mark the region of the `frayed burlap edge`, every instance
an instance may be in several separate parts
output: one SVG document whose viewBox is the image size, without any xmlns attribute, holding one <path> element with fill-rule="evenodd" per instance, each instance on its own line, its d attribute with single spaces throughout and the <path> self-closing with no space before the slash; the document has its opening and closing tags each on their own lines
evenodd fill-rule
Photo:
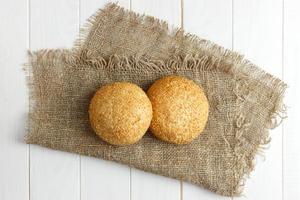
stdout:
<svg viewBox="0 0 300 200">
<path fill-rule="evenodd" d="M 45 50 L 41 51 L 30 53 L 30 63 L 35 63 L 39 60 L 50 62 L 42 64 L 52 66 L 57 62 L 53 58 L 58 58 L 62 56 L 66 63 L 71 64 L 74 66 L 81 66 L 82 61 L 89 63 L 90 67 L 115 69 L 130 68 L 147 70 L 152 71 L 159 71 L 165 68 L 176 68 L 181 65 L 181 69 L 186 69 L 198 71 L 218 68 L 227 72 L 232 71 L 236 72 L 236 69 L 232 68 L 223 68 L 223 66 L 216 63 L 221 63 L 216 59 L 212 62 L 206 62 L 209 60 L 207 57 L 199 58 L 189 55 L 184 58 L 176 58 L 165 61 L 150 60 L 144 56 L 143 58 L 127 57 L 114 55 L 107 59 L 100 57 L 96 59 L 81 58 L 78 54 L 64 50 Z M 264 81 L 267 85 L 272 85 L 274 90 L 279 96 L 278 100 L 269 118 L 269 124 L 266 125 L 264 133 L 260 139 L 260 143 L 253 147 L 252 152 L 248 158 L 252 160 L 248 160 L 243 156 L 245 152 L 249 152 L 249 149 L 238 148 L 232 147 L 236 155 L 236 173 L 237 175 L 233 180 L 237 181 L 233 190 L 235 192 L 229 195 L 232 196 L 240 195 L 246 178 L 254 168 L 254 158 L 258 151 L 262 151 L 267 143 L 270 141 L 269 136 L 268 129 L 276 127 L 278 124 L 276 118 L 283 119 L 285 115 L 285 110 L 282 101 L 283 96 L 286 85 L 277 79 L 271 76 L 263 71 L 258 69 L 254 70 L 246 66 L 239 76 L 243 76 L 248 73 L 255 75 L 258 79 L 263 80 L 268 79 L 268 82 Z M 241 85 L 237 84 L 235 91 L 237 98 L 237 104 L 239 109 L 236 113 L 236 137 L 239 141 L 243 141 L 243 131 L 250 122 L 246 120 L 247 113 L 243 113 L 243 104 L 246 97 L 243 95 L 248 93 L 242 89 Z M 34 83 L 32 75 L 30 72 L 31 65 L 27 65 L 28 79 L 28 84 L 30 91 L 30 107 L 29 118 L 34 109 L 35 105 L 34 98 L 34 91 L 32 87 Z M 28 143 L 34 143 L 28 137 L 26 141 Z M 249 63 L 241 59 L 239 62 Z M 240 84 L 246 84 L 243 80 Z M 208 185 L 203 187 L 210 189 Z M 44 59 L 46 55 L 48 59 Z M 242 175 L 243 179 L 239 179 Z M 220 191 L 214 191 L 218 193 Z M 223 195 L 225 193 L 219 193 Z"/>
<path fill-rule="evenodd" d="M 235 130 L 237 142 L 233 148 L 236 158 L 236 175 L 233 179 L 235 182 L 234 187 L 231 193 L 226 193 L 214 190 L 214 192 L 227 196 L 237 196 L 242 194 L 244 183 L 246 179 L 254 168 L 255 164 L 254 159 L 256 154 L 264 150 L 266 146 L 270 141 L 270 138 L 268 130 L 277 127 L 286 116 L 286 110 L 283 102 L 283 98 L 287 85 L 277 78 L 260 69 L 238 53 L 226 49 L 210 41 L 202 39 L 194 35 L 186 33 L 181 29 L 170 30 L 166 22 L 144 15 L 140 15 L 126 10 L 114 4 L 108 4 L 104 10 L 109 10 L 113 12 L 122 12 L 131 16 L 140 23 L 147 21 L 148 26 L 162 26 L 169 34 L 181 35 L 184 39 L 207 53 L 205 56 L 194 54 L 188 54 L 184 57 L 177 56 L 166 60 L 156 60 L 147 56 L 141 57 L 112 55 L 108 58 L 90 56 L 89 50 L 84 48 L 84 42 L 88 39 L 88 35 L 92 26 L 96 24 L 95 17 L 101 14 L 102 10 L 100 10 L 88 20 L 87 25 L 82 30 L 79 38 L 75 43 L 75 48 L 71 50 L 42 50 L 34 52 L 29 52 L 29 64 L 26 64 L 27 82 L 29 89 L 29 95 L 30 103 L 26 142 L 31 143 L 36 143 L 30 140 L 30 120 L 31 116 L 34 112 L 35 106 L 34 98 L 35 94 L 33 89 L 34 79 L 32 72 L 32 65 L 38 61 L 43 61 L 48 62 L 42 64 L 51 66 L 56 64 L 55 58 L 61 57 L 66 63 L 70 64 L 74 67 L 80 67 L 83 62 L 89 63 L 90 67 L 112 69 L 134 69 L 154 71 L 160 71 L 166 68 L 179 69 L 185 69 L 198 71 L 215 69 L 234 74 L 238 83 L 234 90 L 236 95 L 236 102 L 238 109 L 236 111 Z M 269 117 L 269 121 L 264 128 L 263 134 L 259 137 L 260 143 L 254 145 L 249 155 L 244 156 L 250 149 L 239 148 L 239 142 L 244 141 L 243 132 L 247 127 L 251 121 L 246 118 L 247 114 L 243 110 L 243 105 L 246 101 L 249 91 L 242 86 L 255 81 L 264 84 L 274 90 L 274 96 L 278 97 Z M 203 187 L 212 190 L 208 185 L 202 185 Z M 278 123 L 277 119 L 281 120 Z"/>
</svg>

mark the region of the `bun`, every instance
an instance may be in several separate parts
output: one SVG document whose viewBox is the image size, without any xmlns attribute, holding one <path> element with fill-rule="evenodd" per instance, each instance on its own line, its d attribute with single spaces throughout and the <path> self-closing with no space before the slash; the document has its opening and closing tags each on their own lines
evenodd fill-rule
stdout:
<svg viewBox="0 0 300 200">
<path fill-rule="evenodd" d="M 151 132 L 158 138 L 167 142 L 178 144 L 185 144 L 189 143 L 199 135 L 204 129 L 208 118 L 209 108 L 208 101 L 201 87 L 199 86 L 191 80 L 178 76 L 166 76 L 156 81 L 149 89 L 147 93 L 152 104 L 153 116 L 150 127 Z"/>
<path fill-rule="evenodd" d="M 152 116 L 152 108 L 151 103 L 144 91 L 141 88 L 134 84 L 123 82 L 116 82 L 102 87 L 97 91 L 91 101 L 89 108 L 89 114 L 91 125 L 98 136 L 108 143 L 115 145 L 127 145 L 135 143 L 141 139 L 149 127 Z"/>
</svg>

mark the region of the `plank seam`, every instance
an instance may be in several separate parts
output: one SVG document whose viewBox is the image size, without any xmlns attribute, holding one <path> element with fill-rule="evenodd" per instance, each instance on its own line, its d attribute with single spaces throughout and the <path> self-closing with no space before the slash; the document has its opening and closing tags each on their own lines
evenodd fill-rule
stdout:
<svg viewBox="0 0 300 200">
<path fill-rule="evenodd" d="M 231 21 L 232 31 L 231 29 L 232 33 L 231 31 L 232 37 L 231 40 L 232 38 L 231 44 L 232 42 L 231 46 L 232 45 L 231 49 L 234 50 L 234 0 L 231 0 L 231 7 L 232 11 L 231 16 Z"/>
<path fill-rule="evenodd" d="M 284 0 L 282 0 L 282 53 L 281 51 L 282 55 L 281 62 L 282 60 L 281 71 L 282 80 L 284 80 L 284 35 L 284 27 L 285 29 L 284 22 L 284 10 L 285 6 L 284 4 Z M 285 184 L 284 177 L 284 166 L 285 168 L 284 161 L 284 156 L 285 150 L 284 152 L 285 143 L 284 145 L 285 140 L 284 135 L 284 121 L 282 124 L 282 156 L 282 200 L 284 200 L 284 182 Z"/>
<path fill-rule="evenodd" d="M 78 176 L 79 182 L 79 195 L 78 193 L 79 197 L 79 200 L 83 199 L 82 198 L 82 165 L 81 160 L 82 162 L 81 155 L 79 155 L 79 178 Z M 80 38 L 81 21 L 81 0 L 78 0 L 78 34 Z"/>
<path fill-rule="evenodd" d="M 180 14 L 181 24 L 181 28 L 184 29 L 184 0 L 180 0 L 180 4 L 181 10 Z M 181 179 L 179 183 L 180 185 L 180 192 L 179 190 L 180 194 L 179 199 L 182 200 L 183 200 L 183 182 Z"/>
<path fill-rule="evenodd" d="M 130 174 L 129 179 L 129 199 L 132 200 L 132 169 L 130 166 L 129 171 Z M 131 12 L 132 10 L 132 0 L 129 0 L 129 8 Z"/>
<path fill-rule="evenodd" d="M 30 8 L 31 4 L 30 0 L 27 0 L 27 46 L 30 51 L 31 47 L 31 10 Z M 27 162 L 28 170 L 28 200 L 31 200 L 31 146 L 32 145 L 28 144 L 28 154 L 27 152 L 28 158 Z M 31 100 L 30 102 L 30 98 L 28 95 L 28 113 L 30 109 Z M 30 123 L 29 118 L 27 122 L 28 123 Z M 28 125 L 28 130 L 30 126 L 31 125 Z M 29 73 L 30 75 L 30 72 Z"/>
<path fill-rule="evenodd" d="M 184 15 L 183 17 L 184 11 L 184 0 L 181 0 L 180 3 L 181 11 L 180 16 L 181 14 L 180 20 L 181 18 L 181 27 L 183 30 L 184 26 Z"/>
</svg>

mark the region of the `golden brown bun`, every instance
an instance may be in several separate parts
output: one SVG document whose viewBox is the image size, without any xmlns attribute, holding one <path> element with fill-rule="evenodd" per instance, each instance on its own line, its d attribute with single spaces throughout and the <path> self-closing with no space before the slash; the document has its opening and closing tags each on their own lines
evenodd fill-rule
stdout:
<svg viewBox="0 0 300 200">
<path fill-rule="evenodd" d="M 208 118 L 209 106 L 207 99 L 201 87 L 196 84 L 191 80 L 178 76 L 166 76 L 156 81 L 149 89 L 147 93 L 152 105 L 153 113 L 153 117 L 151 122 L 150 129 L 155 136 L 167 142 L 178 144 L 185 144 L 189 143 L 199 135 L 204 129 Z"/>
<path fill-rule="evenodd" d="M 91 125 L 98 136 L 108 143 L 115 145 L 127 145 L 135 143 L 141 139 L 149 127 L 152 116 L 152 108 L 151 103 L 144 91 L 136 85 L 124 82 L 117 82 L 101 87 L 95 94 L 91 101 L 89 109 L 89 114 Z"/>
</svg>

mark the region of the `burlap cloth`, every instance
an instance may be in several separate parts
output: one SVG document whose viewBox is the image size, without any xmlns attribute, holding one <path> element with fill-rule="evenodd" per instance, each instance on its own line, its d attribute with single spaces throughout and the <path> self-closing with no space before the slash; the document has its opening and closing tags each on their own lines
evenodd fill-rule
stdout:
<svg viewBox="0 0 300 200">
<path fill-rule="evenodd" d="M 51 148 L 115 161 L 139 169 L 193 183 L 206 188 L 221 195 L 232 196 L 241 194 L 245 176 L 253 170 L 253 161 L 256 154 L 269 140 L 268 130 L 277 124 L 275 119 L 283 112 L 282 97 L 286 86 L 282 81 L 263 71 L 238 54 L 223 48 L 211 42 L 183 32 L 179 30 L 170 31 L 166 23 L 152 17 L 139 15 L 125 10 L 114 4 L 108 4 L 104 9 L 99 11 L 93 16 L 89 20 L 74 48 L 69 50 L 42 50 L 30 53 L 29 77 L 30 99 L 31 104 L 29 116 L 27 143 L 36 144 Z M 176 145 L 163 142 L 153 137 L 151 133 L 147 133 L 136 145 L 118 147 L 107 144 L 97 137 L 91 129 L 87 110 L 91 98 L 96 90 L 102 85 L 116 81 L 129 81 L 137 84 L 146 90 L 156 79 L 169 74 L 178 74 L 192 79 L 204 88 L 209 101 L 210 107 L 209 119 L 205 131 L 189 145 Z"/>
</svg>

